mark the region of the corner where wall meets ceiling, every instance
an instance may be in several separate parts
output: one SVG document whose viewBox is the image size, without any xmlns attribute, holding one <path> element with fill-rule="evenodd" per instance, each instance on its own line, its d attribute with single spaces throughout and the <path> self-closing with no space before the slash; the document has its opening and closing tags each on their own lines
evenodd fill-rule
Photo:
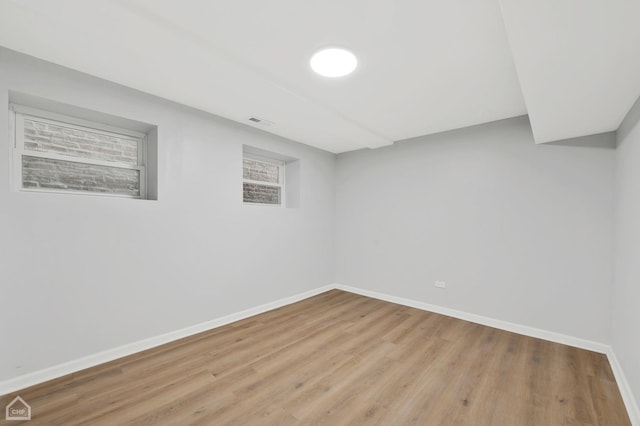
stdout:
<svg viewBox="0 0 640 426">
<path fill-rule="evenodd" d="M 290 139 L 336 153 L 388 145 L 399 140 L 529 114 L 537 143 L 614 130 L 640 93 L 640 57 L 640 30 L 632 23 L 640 11 L 637 2 L 614 0 L 608 2 L 484 0 L 469 2 L 458 0 L 425 1 L 358 0 L 346 2 L 335 0 L 311 3 L 292 0 L 217 2 L 202 0 L 100 0 L 81 2 L 71 0 L 0 0 L 0 45 L 27 54 L 249 125 Z M 320 77 L 312 71 L 308 61 L 320 48 L 333 46 L 346 48 L 355 54 L 359 63 L 353 74 L 338 78 Z M 249 121 L 249 117 L 260 117 L 262 122 Z"/>
</svg>

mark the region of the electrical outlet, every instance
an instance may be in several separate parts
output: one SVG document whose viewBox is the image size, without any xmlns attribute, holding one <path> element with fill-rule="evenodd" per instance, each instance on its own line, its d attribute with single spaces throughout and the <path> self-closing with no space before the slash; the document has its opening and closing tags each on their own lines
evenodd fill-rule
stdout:
<svg viewBox="0 0 640 426">
<path fill-rule="evenodd" d="M 434 285 L 438 288 L 446 288 L 446 283 L 443 281 L 435 281 Z"/>
</svg>

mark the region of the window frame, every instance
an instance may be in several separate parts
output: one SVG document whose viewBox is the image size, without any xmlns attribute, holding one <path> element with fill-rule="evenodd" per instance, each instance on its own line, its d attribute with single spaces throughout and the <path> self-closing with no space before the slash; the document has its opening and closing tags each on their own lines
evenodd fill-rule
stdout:
<svg viewBox="0 0 640 426">
<path fill-rule="evenodd" d="M 267 157 L 247 152 L 243 152 L 242 160 L 248 159 L 249 160 L 276 166 L 278 167 L 278 177 L 279 175 L 278 183 L 260 181 L 244 178 L 244 164 L 242 170 L 243 174 L 242 178 L 243 188 L 243 205 L 277 207 L 285 207 L 285 173 L 286 165 L 285 161 Z M 244 183 L 280 188 L 280 204 L 275 204 L 265 203 L 245 201 L 244 198 Z"/>
<path fill-rule="evenodd" d="M 147 152 L 147 135 L 140 132 L 44 110 L 17 104 L 9 104 L 9 122 L 11 146 L 11 186 L 14 191 L 34 193 L 54 193 L 80 195 L 124 198 L 139 199 L 148 199 L 146 170 Z M 46 188 L 24 188 L 22 178 L 22 156 L 42 158 L 123 169 L 137 170 L 140 176 L 139 195 L 133 195 L 97 192 Z M 111 135 L 115 134 L 136 141 L 138 149 L 136 165 L 64 155 L 50 152 L 29 150 L 24 148 L 24 121 L 25 117 L 38 121 L 79 130 Z"/>
</svg>

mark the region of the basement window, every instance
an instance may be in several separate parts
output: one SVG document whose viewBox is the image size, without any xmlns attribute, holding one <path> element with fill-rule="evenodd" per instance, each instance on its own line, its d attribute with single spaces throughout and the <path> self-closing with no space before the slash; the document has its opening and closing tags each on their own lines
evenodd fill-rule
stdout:
<svg viewBox="0 0 640 426">
<path fill-rule="evenodd" d="M 280 206 L 284 205 L 285 162 L 284 161 L 245 152 L 243 154 L 243 202 L 249 204 L 260 204 L 265 205 Z"/>
<path fill-rule="evenodd" d="M 12 180 L 14 189 L 20 191 L 34 191 L 112 196 L 147 199 L 147 178 L 145 165 L 147 146 L 147 134 L 25 106 L 12 104 L 10 109 L 12 113 L 13 170 Z"/>
</svg>

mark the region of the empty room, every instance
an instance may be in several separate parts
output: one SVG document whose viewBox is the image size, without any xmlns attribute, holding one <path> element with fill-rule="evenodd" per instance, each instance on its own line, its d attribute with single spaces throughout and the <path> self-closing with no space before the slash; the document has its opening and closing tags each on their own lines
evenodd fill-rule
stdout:
<svg viewBox="0 0 640 426">
<path fill-rule="evenodd" d="M 640 0 L 272 0 L 0 0 L 0 425 L 343 425 L 640 426 Z"/>
</svg>

